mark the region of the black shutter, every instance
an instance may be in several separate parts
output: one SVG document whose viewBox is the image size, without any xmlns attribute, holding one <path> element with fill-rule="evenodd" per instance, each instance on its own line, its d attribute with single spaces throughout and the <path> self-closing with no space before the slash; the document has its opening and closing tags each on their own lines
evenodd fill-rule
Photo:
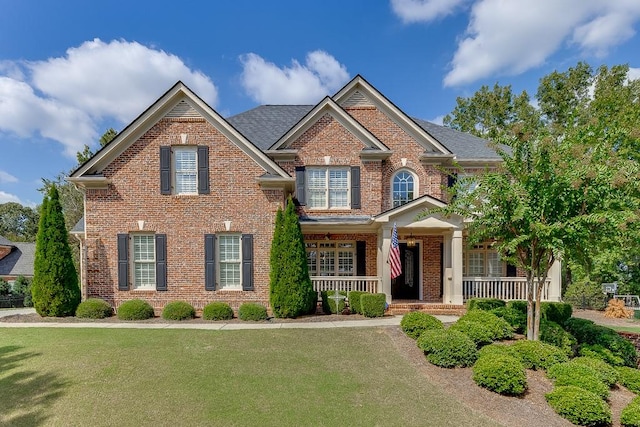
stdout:
<svg viewBox="0 0 640 427">
<path fill-rule="evenodd" d="M 360 173 L 360 166 L 352 166 L 351 169 L 351 209 L 361 209 Z"/>
<path fill-rule="evenodd" d="M 453 187 L 456 183 L 457 179 L 457 174 L 453 173 L 455 174 L 447 175 L 447 187 L 449 188 Z"/>
<path fill-rule="evenodd" d="M 128 261 L 129 243 L 129 234 L 118 234 L 117 237 L 118 268 L 118 290 L 128 290 L 129 288 L 128 277 L 129 279 L 129 265 Z"/>
<path fill-rule="evenodd" d="M 215 248 L 215 244 L 216 238 L 215 234 L 205 234 L 205 290 L 214 291 L 216 286 L 216 271 Z"/>
<path fill-rule="evenodd" d="M 171 194 L 171 147 L 167 146 L 160 146 L 160 186 L 161 194 L 166 195 Z"/>
<path fill-rule="evenodd" d="M 253 235 L 249 234 L 242 234 L 242 288 L 246 291 L 254 289 L 253 284 Z"/>
<path fill-rule="evenodd" d="M 366 241 L 356 241 L 356 276 L 366 276 Z"/>
<path fill-rule="evenodd" d="M 296 197 L 298 201 L 299 205 L 306 205 L 305 184 L 305 167 L 295 167 L 296 191 Z"/>
<path fill-rule="evenodd" d="M 209 177 L 209 146 L 198 146 L 197 149 L 198 173 L 198 194 L 209 194 L 210 190 Z"/>
<path fill-rule="evenodd" d="M 508 264 L 507 265 L 506 272 L 506 276 L 509 277 L 517 277 L 517 270 L 516 266 Z"/>
<path fill-rule="evenodd" d="M 156 264 L 156 291 L 167 291 L 167 243 L 166 234 L 155 234 Z"/>
</svg>

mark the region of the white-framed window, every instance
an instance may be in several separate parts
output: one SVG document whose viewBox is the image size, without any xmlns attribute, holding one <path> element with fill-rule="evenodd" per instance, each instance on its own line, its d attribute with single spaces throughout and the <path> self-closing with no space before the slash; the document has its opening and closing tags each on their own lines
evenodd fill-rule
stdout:
<svg viewBox="0 0 640 427">
<path fill-rule="evenodd" d="M 241 249 L 241 234 L 220 234 L 217 239 L 218 252 L 218 282 L 220 289 L 231 289 L 238 290 L 242 289 L 242 273 L 241 262 L 242 258 Z"/>
<path fill-rule="evenodd" d="M 492 248 L 490 243 L 476 245 L 472 248 L 466 250 L 463 254 L 463 275 L 474 277 L 504 277 L 506 274 L 506 263 L 501 260 L 499 254 Z"/>
<path fill-rule="evenodd" d="M 346 209 L 350 208 L 350 168 L 320 167 L 306 168 L 306 182 L 307 204 L 310 208 L 321 209 Z"/>
<path fill-rule="evenodd" d="M 392 179 L 392 207 L 394 208 L 410 202 L 415 198 L 417 182 L 416 177 L 408 171 L 404 170 L 396 173 Z"/>
<path fill-rule="evenodd" d="M 474 174 L 464 173 L 466 174 L 459 174 L 457 178 L 460 183 L 459 193 L 462 195 L 467 195 L 473 193 L 478 187 L 478 182 Z"/>
<path fill-rule="evenodd" d="M 308 241 L 305 242 L 309 275 L 314 276 L 351 276 L 355 275 L 356 267 L 356 241 Z"/>
<path fill-rule="evenodd" d="M 133 234 L 131 241 L 133 260 L 132 266 L 133 270 L 133 289 L 155 289 L 156 283 L 156 265 L 155 242 L 155 234 Z"/>
<path fill-rule="evenodd" d="M 198 194 L 198 180 L 197 157 L 197 147 L 193 146 L 189 146 L 185 147 L 173 147 L 174 177 L 174 190 L 175 194 Z"/>
</svg>

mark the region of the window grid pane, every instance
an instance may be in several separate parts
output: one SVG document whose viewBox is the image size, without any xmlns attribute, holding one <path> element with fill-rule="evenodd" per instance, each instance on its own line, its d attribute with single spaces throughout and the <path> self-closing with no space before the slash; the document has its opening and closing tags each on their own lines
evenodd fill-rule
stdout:
<svg viewBox="0 0 640 427">
<path fill-rule="evenodd" d="M 335 275 L 335 251 L 321 251 L 320 254 L 319 267 L 319 271 L 321 276 L 331 276 Z"/>
<path fill-rule="evenodd" d="M 393 207 L 399 206 L 409 202 L 414 199 L 414 176 L 407 172 L 400 172 L 395 175 L 393 182 Z"/>
<path fill-rule="evenodd" d="M 305 242 L 307 259 L 307 263 L 310 275 L 327 276 L 353 276 L 355 272 L 356 248 L 355 242 L 351 241 L 338 242 L 336 241 L 326 241 L 317 241 Z"/>
<path fill-rule="evenodd" d="M 308 173 L 308 183 L 307 187 L 308 193 L 308 203 L 311 208 L 321 208 L 326 206 L 326 195 L 327 191 L 326 170 L 316 169 L 310 169 Z"/>
<path fill-rule="evenodd" d="M 134 288 L 153 288 L 156 283 L 155 254 L 155 235 L 134 235 L 133 240 L 134 279 Z"/>
<path fill-rule="evenodd" d="M 196 152 L 194 149 L 176 148 L 174 150 L 175 164 L 175 178 L 176 194 L 197 193 L 197 167 Z"/>
<path fill-rule="evenodd" d="M 329 207 L 348 207 L 348 174 L 346 170 L 331 169 L 329 172 Z"/>
<path fill-rule="evenodd" d="M 354 254 L 352 251 L 346 252 L 340 251 L 338 254 L 338 276 L 353 276 Z"/>
<path fill-rule="evenodd" d="M 502 276 L 502 263 L 498 253 L 494 251 L 487 251 L 487 262 L 488 276 L 493 277 L 498 277 Z"/>
<path fill-rule="evenodd" d="M 221 288 L 239 288 L 241 285 L 241 270 L 240 235 L 221 235 L 218 240 L 219 256 L 219 284 Z"/>
<path fill-rule="evenodd" d="M 468 272 L 470 276 L 484 276 L 485 272 L 484 273 L 485 256 L 484 252 L 469 252 L 468 268 Z"/>
</svg>

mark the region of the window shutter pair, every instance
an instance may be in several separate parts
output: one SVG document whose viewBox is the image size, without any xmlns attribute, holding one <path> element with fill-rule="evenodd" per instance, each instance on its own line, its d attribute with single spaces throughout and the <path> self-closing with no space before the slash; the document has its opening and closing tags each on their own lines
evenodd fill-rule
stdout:
<svg viewBox="0 0 640 427">
<path fill-rule="evenodd" d="M 130 268 L 129 265 L 129 234 L 117 234 L 117 241 L 118 265 L 118 290 L 130 290 L 129 275 Z M 166 234 L 155 234 L 156 282 L 156 291 L 167 291 L 167 266 L 166 251 L 167 243 Z"/>
<path fill-rule="evenodd" d="M 209 146 L 197 146 L 198 194 L 209 194 L 210 190 L 209 179 Z M 169 195 L 172 193 L 171 184 L 172 180 L 171 159 L 171 146 L 160 146 L 160 190 L 162 195 Z"/>
<path fill-rule="evenodd" d="M 254 289 L 253 278 L 253 235 L 249 234 L 243 234 L 241 238 L 242 250 L 242 290 L 249 291 Z M 205 234 L 205 290 L 214 291 L 216 288 L 216 238 L 215 234 Z"/>
<path fill-rule="evenodd" d="M 360 166 L 351 166 L 351 209 L 361 209 L 361 197 L 360 174 Z M 295 168 L 296 188 L 296 195 L 299 205 L 306 205 L 305 166 L 301 166 Z"/>
</svg>

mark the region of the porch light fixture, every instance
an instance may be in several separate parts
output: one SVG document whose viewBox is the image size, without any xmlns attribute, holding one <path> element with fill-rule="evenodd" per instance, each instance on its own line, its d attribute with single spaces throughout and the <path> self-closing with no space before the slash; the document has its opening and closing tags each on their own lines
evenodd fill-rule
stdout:
<svg viewBox="0 0 640 427">
<path fill-rule="evenodd" d="M 415 247 L 416 245 L 416 241 L 412 234 L 407 238 L 407 246 L 410 247 Z"/>
</svg>

